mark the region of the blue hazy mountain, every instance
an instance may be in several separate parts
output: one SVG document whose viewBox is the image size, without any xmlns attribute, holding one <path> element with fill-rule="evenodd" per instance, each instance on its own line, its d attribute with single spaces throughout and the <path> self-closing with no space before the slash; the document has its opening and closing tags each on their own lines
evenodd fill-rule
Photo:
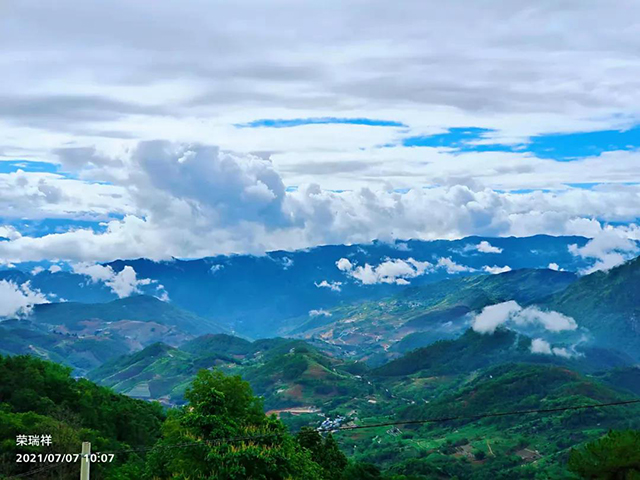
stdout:
<svg viewBox="0 0 640 480">
<path fill-rule="evenodd" d="M 568 271 L 575 271 L 588 266 L 588 262 L 569 253 L 569 244 L 584 245 L 589 239 L 573 236 L 557 237 L 541 235 L 530 237 L 487 238 L 471 237 L 458 240 L 374 242 L 369 244 L 324 246 L 292 252 L 276 251 L 262 256 L 246 255 L 219 256 L 193 260 L 152 261 L 147 259 L 119 260 L 108 264 L 117 273 L 127 266 L 134 267 L 138 278 L 152 279 L 155 283 L 139 286 L 139 293 L 157 295 L 157 286 L 162 285 L 174 305 L 206 318 L 212 319 L 241 335 L 254 338 L 275 335 L 288 319 L 308 316 L 336 306 L 394 295 L 407 288 L 428 284 L 450 278 L 486 273 L 486 268 L 547 268 L 551 262 Z M 67 301 L 91 303 L 112 301 L 118 297 L 103 283 L 90 281 L 89 277 L 66 271 L 52 273 L 46 270 L 36 274 L 21 270 L 15 269 L 0 272 L 0 278 L 20 283 L 28 281 L 32 287 Z M 391 283 L 364 284 L 350 272 L 341 271 L 335 263 L 342 258 L 348 259 L 354 267 L 369 265 L 373 269 L 385 261 L 412 259 L 437 265 L 440 258 L 447 261 L 423 274 L 401 280 L 402 285 Z M 484 241 L 490 248 L 477 248 Z M 448 269 L 447 264 L 462 267 Z"/>
</svg>

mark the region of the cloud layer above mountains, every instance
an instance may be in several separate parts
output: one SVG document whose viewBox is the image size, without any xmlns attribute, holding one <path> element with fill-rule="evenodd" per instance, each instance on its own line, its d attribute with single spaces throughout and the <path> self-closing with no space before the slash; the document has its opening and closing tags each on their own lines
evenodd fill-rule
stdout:
<svg viewBox="0 0 640 480">
<path fill-rule="evenodd" d="M 156 1 L 153 9 L 120 0 L 104 4 L 62 0 L 50 5 L 28 0 L 5 6 L 1 21 L 3 85 L 0 101 L 0 253 L 0 263 L 45 259 L 92 262 L 145 256 L 156 259 L 301 248 L 322 244 L 367 242 L 375 239 L 552 234 L 576 234 L 603 239 L 573 252 L 606 270 L 635 253 L 632 241 L 640 238 L 635 222 L 640 216 L 640 111 L 638 39 L 634 22 L 640 11 L 637 1 L 623 0 L 617 7 L 577 1 L 547 2 L 500 1 L 489 4 L 409 0 L 401 9 L 389 2 L 255 2 Z M 421 268 L 397 265 L 371 266 L 361 277 L 402 281 Z M 477 253 L 499 253 L 489 244 L 478 244 Z M 490 264 L 487 271 L 496 272 L 508 266 Z"/>
<path fill-rule="evenodd" d="M 248 252 L 257 253 L 272 249 L 297 249 L 319 244 L 368 242 L 374 239 L 411 238 L 452 238 L 475 234 L 489 235 L 576 234 L 614 239 L 593 243 L 574 253 L 610 263 L 607 255 L 625 249 L 628 253 L 640 235 L 638 227 L 604 227 L 594 218 L 625 216 L 625 196 L 635 200 L 638 196 L 635 187 L 620 190 L 511 193 L 462 185 L 444 186 L 398 192 L 365 188 L 342 192 L 327 191 L 312 183 L 289 191 L 270 161 L 256 156 L 227 153 L 215 147 L 155 141 L 140 144 L 126 155 L 83 167 L 78 173 L 80 179 L 64 179 L 52 174 L 39 174 L 44 182 L 74 184 L 49 206 L 42 194 L 30 194 L 11 204 L 16 213 L 72 219 L 96 219 L 97 228 L 77 227 L 41 236 L 25 235 L 10 225 L 3 227 L 6 240 L 0 242 L 0 257 L 12 262 L 53 258 L 84 262 L 141 257 L 159 258 L 207 256 L 216 253 Z M 25 172 L 14 175 L 27 192 L 31 181 Z M 497 253 L 497 249 L 485 242 L 473 248 L 483 253 Z"/>
<path fill-rule="evenodd" d="M 509 301 L 485 307 L 479 314 L 475 315 L 472 321 L 472 327 L 476 332 L 493 334 L 498 327 L 514 325 L 517 326 L 538 326 L 550 332 L 556 332 L 576 330 L 578 326 L 574 319 L 555 311 L 545 311 L 533 306 L 524 308 L 514 301 Z"/>
</svg>

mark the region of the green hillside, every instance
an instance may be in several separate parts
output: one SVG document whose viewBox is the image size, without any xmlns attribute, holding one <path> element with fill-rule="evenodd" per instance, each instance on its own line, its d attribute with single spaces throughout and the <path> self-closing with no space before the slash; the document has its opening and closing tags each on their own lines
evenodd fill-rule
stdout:
<svg viewBox="0 0 640 480">
<path fill-rule="evenodd" d="M 576 274 L 543 269 L 539 270 L 523 269 L 496 275 L 479 275 L 448 280 L 424 286 L 409 288 L 400 294 L 379 301 L 340 307 L 330 310 L 331 316 L 323 316 L 314 318 L 288 333 L 307 339 L 320 339 L 340 347 L 355 347 L 357 357 L 373 365 L 378 365 L 398 356 L 398 352 L 408 351 L 407 345 L 395 344 L 412 335 L 406 343 L 414 348 L 426 345 L 440 339 L 454 338 L 465 331 L 467 315 L 488 305 L 514 300 L 525 305 L 563 290 L 576 281 Z"/>
<path fill-rule="evenodd" d="M 148 322 L 152 322 L 177 328 L 181 331 L 193 335 L 224 332 L 224 328 L 212 321 L 201 317 L 151 296 L 140 295 L 120 299 L 106 303 L 89 304 L 70 302 L 41 304 L 34 307 L 32 319 L 35 323 L 40 323 L 63 326 L 72 331 L 79 331 L 85 328 L 84 322 L 97 319 L 103 322 L 117 322 L 122 320 Z"/>
<path fill-rule="evenodd" d="M 575 370 L 585 372 L 595 372 L 611 368 L 630 366 L 634 362 L 630 357 L 613 352 L 585 346 L 580 355 L 569 358 L 560 356 L 531 353 L 531 339 L 507 329 L 498 329 L 491 335 L 478 333 L 470 329 L 454 340 L 442 340 L 409 352 L 399 358 L 372 370 L 371 375 L 389 377 L 411 375 L 419 372 L 421 376 L 444 375 L 467 373 L 483 368 L 511 362 L 520 362 L 564 365 Z"/>
<path fill-rule="evenodd" d="M 16 463 L 16 453 L 79 453 L 82 441 L 91 441 L 94 450 L 110 451 L 153 446 L 159 438 L 165 415 L 159 404 L 140 401 L 113 392 L 83 379 L 75 380 L 71 377 L 69 368 L 29 356 L 0 357 L 0 479 L 5 475 L 16 475 L 33 469 L 38 464 Z M 136 466 L 140 460 L 136 454 L 124 454 L 117 457 L 113 463 L 93 465 L 91 469 L 92 479 L 131 478 L 124 476 L 118 476 Z M 52 445 L 46 448 L 34 447 L 17 447 L 15 435 L 37 435 L 52 434 Z M 62 463 L 56 469 L 33 478 L 46 479 L 76 478 L 78 474 L 78 464 Z"/>
<path fill-rule="evenodd" d="M 583 277 L 562 291 L 545 300 L 543 306 L 558 311 L 574 318 L 580 326 L 587 327 L 599 344 L 623 351 L 640 361 L 640 257 L 605 272 L 599 271 Z"/>
<path fill-rule="evenodd" d="M 640 428 L 640 406 L 631 406 L 561 412 L 553 414 L 530 414 L 429 423 L 422 425 L 401 425 L 343 434 L 341 445 L 355 454 L 354 458 L 376 463 L 390 473 L 412 475 L 420 479 L 443 478 L 565 479 L 578 478 L 567 470 L 567 461 L 572 447 L 604 435 L 611 428 Z M 550 365 L 504 364 L 461 377 L 456 381 L 441 377 L 413 378 L 411 390 L 405 389 L 404 395 L 413 394 L 414 401 L 408 405 L 395 407 L 370 418 L 361 418 L 363 423 L 396 420 L 432 419 L 544 408 L 552 408 L 617 401 L 632 398 L 594 380 L 562 367 Z"/>
<path fill-rule="evenodd" d="M 220 332 L 225 331 L 215 323 L 150 296 L 135 296 L 107 303 L 89 304 L 67 302 L 36 305 L 32 314 L 26 319 L 4 321 L 0 323 L 1 342 L 0 353 L 9 354 L 29 354 L 68 365 L 74 368 L 76 374 L 82 375 L 110 360 L 122 355 L 140 350 L 156 342 L 161 342 L 176 346 L 181 345 L 203 332 Z"/>
<path fill-rule="evenodd" d="M 249 342 L 240 338 L 222 334 L 199 337 L 177 349 L 163 344 L 154 344 L 138 352 L 115 359 L 90 372 L 87 377 L 98 383 L 135 397 L 156 399 L 168 403 L 183 403 L 185 388 L 201 368 L 219 368 L 228 373 L 240 374 L 249 381 L 255 392 L 265 398 L 265 406 L 270 409 L 279 409 L 293 407 L 313 407 L 325 404 L 339 404 L 362 390 L 362 381 L 354 378 L 352 362 L 331 357 L 302 341 L 277 338 Z"/>
</svg>

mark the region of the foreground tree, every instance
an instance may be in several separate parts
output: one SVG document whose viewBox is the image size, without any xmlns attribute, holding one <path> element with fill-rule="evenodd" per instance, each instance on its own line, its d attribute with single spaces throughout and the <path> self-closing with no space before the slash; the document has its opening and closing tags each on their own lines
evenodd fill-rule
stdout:
<svg viewBox="0 0 640 480">
<path fill-rule="evenodd" d="M 197 376 L 185 395 L 189 405 L 169 416 L 163 427 L 163 437 L 148 457 L 146 477 L 154 479 L 300 479 L 320 480 L 324 477 L 322 468 L 312 460 L 310 450 L 303 447 L 288 433 L 285 426 L 277 419 L 265 416 L 261 400 L 254 396 L 249 385 L 238 376 L 228 377 L 218 371 L 202 370 Z"/>
<path fill-rule="evenodd" d="M 618 480 L 640 480 L 640 432 L 628 430 L 626 431 L 612 431 L 600 439 L 589 443 L 580 449 L 573 450 L 570 457 L 568 466 L 571 471 L 587 479 Z"/>
<path fill-rule="evenodd" d="M 304 448 L 309 451 L 314 461 L 320 465 L 323 471 L 323 477 L 328 480 L 336 479 L 340 479 L 348 464 L 348 460 L 344 453 L 340 449 L 330 432 L 325 439 L 315 430 L 305 426 L 296 436 L 298 443 Z"/>
</svg>

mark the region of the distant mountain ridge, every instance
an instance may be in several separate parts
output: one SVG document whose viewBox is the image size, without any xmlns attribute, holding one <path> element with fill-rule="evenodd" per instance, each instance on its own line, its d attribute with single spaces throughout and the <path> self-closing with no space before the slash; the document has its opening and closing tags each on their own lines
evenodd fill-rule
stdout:
<svg viewBox="0 0 640 480">
<path fill-rule="evenodd" d="M 134 296 L 105 303 L 90 304 L 71 302 L 35 305 L 32 314 L 26 319 L 0 322 L 0 353 L 21 354 L 27 353 L 71 365 L 79 374 L 96 367 L 114 357 L 139 350 L 155 342 L 161 341 L 173 345 L 180 345 L 200 334 L 226 331 L 214 322 L 149 296 Z"/>
<path fill-rule="evenodd" d="M 553 295 L 541 303 L 544 307 L 558 311 L 575 319 L 579 325 L 586 327 L 600 344 L 626 352 L 640 362 L 640 256 L 606 272 L 599 271 L 582 277 L 564 290 Z"/>
<path fill-rule="evenodd" d="M 276 335 L 294 319 L 341 305 L 387 297 L 403 291 L 407 286 L 370 279 L 365 283 L 356 277 L 356 271 L 341 271 L 335 263 L 342 258 L 348 259 L 355 268 L 367 265 L 374 269 L 388 261 L 405 261 L 411 259 L 432 264 L 433 268 L 405 279 L 411 287 L 430 284 L 446 279 L 481 274 L 495 267 L 517 270 L 525 268 L 547 268 L 552 262 L 569 271 L 577 271 L 590 265 L 589 260 L 570 254 L 569 245 L 585 246 L 588 238 L 571 236 L 557 237 L 540 235 L 531 237 L 469 237 L 457 240 L 374 242 L 369 244 L 324 246 L 292 252 L 276 251 L 261 256 L 243 255 L 220 256 L 193 260 L 154 261 L 142 259 L 117 261 L 105 264 L 118 273 L 128 266 L 134 269 L 138 279 L 149 279 L 150 283 L 137 285 L 139 292 L 154 296 L 161 284 L 172 303 L 201 317 L 211 319 L 247 337 L 258 338 Z M 93 303 L 113 300 L 117 297 L 104 283 L 91 281 L 89 277 L 64 271 L 55 273 L 45 270 L 36 274 L 11 270 L 0 271 L 0 280 L 9 279 L 19 284 L 29 281 L 32 288 L 68 301 Z"/>
</svg>

